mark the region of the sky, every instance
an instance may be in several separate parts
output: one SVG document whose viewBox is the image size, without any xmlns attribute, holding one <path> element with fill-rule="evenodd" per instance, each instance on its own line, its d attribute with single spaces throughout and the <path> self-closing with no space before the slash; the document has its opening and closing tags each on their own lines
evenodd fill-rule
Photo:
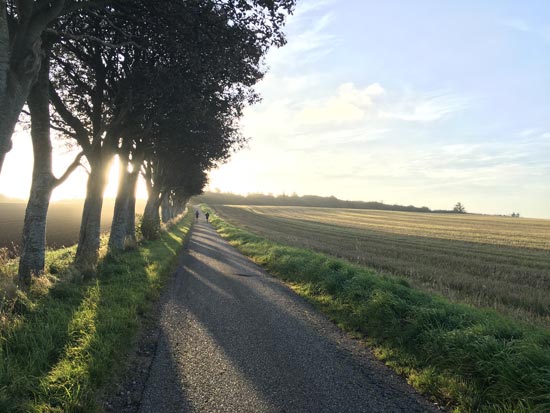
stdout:
<svg viewBox="0 0 550 413">
<path fill-rule="evenodd" d="M 343 199 L 373 201 L 450 209 L 459 201 L 471 212 L 503 214 L 519 212 L 524 216 L 550 218 L 550 1 L 460 1 L 422 0 L 416 1 L 312 0 L 299 3 L 287 26 L 288 45 L 267 55 L 269 72 L 258 88 L 263 97 L 262 103 L 248 109 L 242 123 L 244 133 L 251 138 L 249 148 L 234 155 L 231 161 L 211 173 L 210 187 L 238 193 L 259 192 L 333 195 Z"/>
<path fill-rule="evenodd" d="M 288 45 L 270 51 L 266 59 L 268 74 L 256 88 L 263 98 L 261 103 L 248 108 L 241 122 L 244 135 L 250 138 L 248 147 L 233 155 L 230 161 L 211 172 L 209 188 L 243 194 L 253 193 L 334 195 L 342 199 L 372 201 L 450 209 L 460 201 L 470 213 L 509 214 L 516 212 L 528 217 L 550 218 L 550 1 L 487 0 L 483 1 L 403 0 L 298 0 L 298 4 L 286 27 Z M 0 179 L 0 194 L 24 198 L 28 195 L 31 171 L 22 167 L 32 155 L 28 132 L 20 129 L 14 138 L 14 149 L 8 154 Z M 81 170 L 53 193 L 53 200 L 85 196 L 85 173 Z M 71 154 L 58 143 L 54 163 L 58 173 L 70 162 Z M 107 195 L 112 197 L 116 193 L 115 167 Z M 139 195 L 146 196 L 142 186 Z"/>
</svg>

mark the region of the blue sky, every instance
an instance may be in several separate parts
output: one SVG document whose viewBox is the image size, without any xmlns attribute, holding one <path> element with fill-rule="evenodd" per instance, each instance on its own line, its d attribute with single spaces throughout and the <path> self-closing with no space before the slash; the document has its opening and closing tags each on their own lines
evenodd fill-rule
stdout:
<svg viewBox="0 0 550 413">
<path fill-rule="evenodd" d="M 234 155 L 230 161 L 210 174 L 210 188 L 239 193 L 257 192 L 332 195 L 345 199 L 427 206 L 434 209 L 449 209 L 460 200 L 470 212 L 502 214 L 518 212 L 523 216 L 550 218 L 550 1 L 390 0 L 298 0 L 298 5 L 287 26 L 288 44 L 269 53 L 266 63 L 271 70 L 257 87 L 263 98 L 262 103 L 247 109 L 242 124 L 243 132 L 251 138 L 248 148 Z M 14 148 L 7 156 L 0 178 L 0 193 L 21 198 L 28 197 L 32 171 L 25 167 L 32 153 L 28 132 L 19 128 L 14 138 Z M 83 197 L 85 193 L 85 171 L 79 171 L 53 193 L 53 199 Z M 73 157 L 58 141 L 54 161 L 56 172 L 60 173 Z M 106 196 L 115 196 L 117 170 L 114 166 Z M 146 197 L 145 187 L 141 185 L 137 196 Z"/>
<path fill-rule="evenodd" d="M 449 209 L 459 200 L 472 212 L 507 214 L 517 211 L 526 216 L 550 218 L 550 1 L 368 1 L 306 0 L 299 3 L 287 26 L 288 43 L 284 48 L 272 51 L 266 61 L 271 70 L 258 89 L 265 98 L 262 103 L 249 109 L 242 123 L 245 134 L 252 138 L 248 149 L 236 154 L 230 162 L 211 174 L 211 187 L 243 193 L 260 192 L 332 195 L 347 199 L 373 200 Z"/>
</svg>

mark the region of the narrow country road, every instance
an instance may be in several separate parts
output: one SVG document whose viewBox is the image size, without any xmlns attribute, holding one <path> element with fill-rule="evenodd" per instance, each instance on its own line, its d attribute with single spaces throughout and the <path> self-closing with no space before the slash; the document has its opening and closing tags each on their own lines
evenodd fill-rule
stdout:
<svg viewBox="0 0 550 413">
<path fill-rule="evenodd" d="M 376 359 L 355 340 L 350 339 L 281 282 L 267 274 L 220 238 L 201 214 L 191 236 L 188 251 L 182 258 L 176 274 L 162 300 L 160 314 L 160 336 L 141 400 L 140 412 L 420 412 L 437 411 L 434 407 L 413 391 L 407 384 Z"/>
</svg>

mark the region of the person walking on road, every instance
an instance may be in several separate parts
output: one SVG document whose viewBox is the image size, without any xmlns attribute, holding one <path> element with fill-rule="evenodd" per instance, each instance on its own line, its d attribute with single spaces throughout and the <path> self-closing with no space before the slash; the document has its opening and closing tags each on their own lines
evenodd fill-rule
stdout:
<svg viewBox="0 0 550 413">
<path fill-rule="evenodd" d="M 196 219 L 197 221 L 199 218 L 199 212 L 197 209 L 195 213 Z"/>
<path fill-rule="evenodd" d="M 206 221 L 208 222 L 209 220 L 209 214 L 207 211 L 205 214 Z"/>
</svg>

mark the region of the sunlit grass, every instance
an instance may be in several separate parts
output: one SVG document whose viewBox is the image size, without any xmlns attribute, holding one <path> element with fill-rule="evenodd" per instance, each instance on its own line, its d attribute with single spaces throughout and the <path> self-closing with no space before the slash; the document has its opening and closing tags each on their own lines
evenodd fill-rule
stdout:
<svg viewBox="0 0 550 413">
<path fill-rule="evenodd" d="M 84 283 L 70 265 L 74 254 L 74 248 L 48 252 L 46 268 L 49 274 L 35 281 L 29 294 L 15 297 L 13 311 L 0 329 L 0 412 L 58 412 L 99 410 L 95 400 L 97 391 L 107 384 L 131 345 L 141 322 L 140 315 L 147 313 L 160 292 L 161 287 L 173 269 L 177 255 L 192 223 L 190 213 L 182 222 L 163 233 L 159 241 L 143 242 L 137 249 L 114 255 L 106 255 L 100 264 L 97 279 Z"/>
<path fill-rule="evenodd" d="M 466 305 L 454 304 L 438 296 L 426 294 L 410 287 L 406 279 L 380 274 L 373 270 L 325 255 L 272 242 L 233 226 L 214 215 L 212 221 L 219 233 L 245 254 L 290 284 L 297 293 L 305 297 L 324 312 L 342 328 L 364 339 L 375 348 L 375 354 L 430 398 L 457 412 L 550 412 L 550 330 L 516 322 L 490 310 L 477 309 Z"/>
</svg>

